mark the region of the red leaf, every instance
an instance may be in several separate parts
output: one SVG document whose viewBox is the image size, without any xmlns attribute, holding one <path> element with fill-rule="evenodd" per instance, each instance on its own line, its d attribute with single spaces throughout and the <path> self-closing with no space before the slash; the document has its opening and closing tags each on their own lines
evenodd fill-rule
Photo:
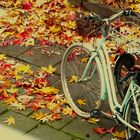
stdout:
<svg viewBox="0 0 140 140">
<path fill-rule="evenodd" d="M 13 41 L 13 45 L 20 45 L 22 42 L 22 40 L 20 39 L 16 39 Z"/>
<path fill-rule="evenodd" d="M 76 14 L 72 12 L 73 13 L 69 13 L 67 16 L 67 20 L 75 20 L 76 18 Z"/>
<path fill-rule="evenodd" d="M 108 133 L 112 133 L 116 132 L 116 127 L 112 127 L 112 128 L 107 130 Z"/>
<path fill-rule="evenodd" d="M 25 31 L 21 33 L 20 32 L 20 37 L 23 39 L 25 39 L 29 37 L 29 34 Z"/>
<path fill-rule="evenodd" d="M 29 56 L 33 56 L 34 55 L 32 50 L 27 50 L 29 51 L 25 52 L 25 55 Z"/>
<path fill-rule="evenodd" d="M 23 4 L 23 9 L 26 10 L 27 10 L 31 9 L 32 5 L 32 3 L 30 2 L 26 3 Z"/>
<path fill-rule="evenodd" d="M 108 133 L 106 129 L 107 128 L 94 128 L 93 131 L 99 134 L 104 134 Z"/>
</svg>

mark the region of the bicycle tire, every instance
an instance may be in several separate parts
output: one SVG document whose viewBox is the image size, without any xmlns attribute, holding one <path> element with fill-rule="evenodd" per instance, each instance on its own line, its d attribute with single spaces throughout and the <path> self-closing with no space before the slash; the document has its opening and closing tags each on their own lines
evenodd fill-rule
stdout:
<svg viewBox="0 0 140 140">
<path fill-rule="evenodd" d="M 135 119 L 135 122 L 139 122 L 138 121 L 136 117 L 136 112 L 134 108 L 134 104 L 130 101 L 132 101 L 132 96 L 127 106 L 125 113 L 125 121 L 126 121 L 135 127 L 136 123 L 134 123 L 134 121 Z M 133 131 L 130 127 L 126 127 L 125 131 L 126 133 L 126 140 L 133 140 L 138 137 L 139 139 L 140 135 L 140 134 L 138 134 L 134 129 Z M 138 94 L 136 98 L 137 98 L 137 100 L 139 108 L 140 110 L 140 94 Z"/>
<path fill-rule="evenodd" d="M 74 68 L 72 68 L 71 61 L 70 62 L 68 61 L 70 57 L 74 52 L 74 51 L 79 50 L 78 54 L 72 58 L 76 60 L 77 59 L 79 58 L 79 60 L 82 58 L 87 57 L 87 59 L 90 57 L 91 51 L 84 45 L 80 43 L 78 43 L 70 46 L 65 52 L 62 59 L 61 68 L 61 78 L 63 90 L 67 100 L 69 104 L 78 115 L 82 117 L 87 118 L 91 117 L 91 113 L 90 113 L 93 109 L 97 109 L 100 107 L 101 103 L 100 94 L 102 90 L 104 81 L 103 79 L 103 75 L 101 71 L 101 64 L 98 58 L 96 57 L 93 61 L 91 68 L 92 71 L 93 69 L 93 65 L 95 69 L 95 63 L 96 65 L 96 72 L 98 72 L 98 75 L 95 74 L 99 80 L 96 79 L 96 85 L 93 77 L 91 81 L 81 82 L 76 82 L 73 84 L 69 83 L 69 81 L 68 80 L 72 73 L 71 74 L 69 68 L 68 70 L 69 65 L 72 70 L 74 70 Z M 80 69 L 77 73 L 77 70 L 74 74 L 78 76 L 78 78 L 79 80 L 80 74 L 82 75 L 84 69 L 86 65 L 87 64 L 83 64 L 81 65 L 78 60 L 73 67 L 75 67 Z M 82 99 L 82 100 L 86 101 L 86 103 L 82 105 L 79 105 L 77 102 L 78 99 Z M 89 85 L 87 85 L 93 83 L 91 84 L 92 88 L 91 90 L 90 88 L 88 89 L 93 91 L 92 92 L 90 92 L 87 90 Z M 89 74 L 90 77 L 91 72 L 91 70 L 88 74 Z M 77 89 L 76 93 L 75 90 L 75 89 Z M 98 101 L 97 105 L 95 102 L 97 102 Z M 98 80 L 99 81 L 99 82 L 97 85 Z M 84 84 L 88 84 L 85 86 Z M 92 50 L 94 50 L 93 47 Z M 82 53 L 79 52 L 81 51 Z M 83 54 L 86 53 L 88 54 Z M 88 97 L 87 95 L 88 92 Z M 75 58 L 76 57 L 77 57 L 76 59 Z M 96 90 L 98 89 L 98 91 Z"/>
</svg>

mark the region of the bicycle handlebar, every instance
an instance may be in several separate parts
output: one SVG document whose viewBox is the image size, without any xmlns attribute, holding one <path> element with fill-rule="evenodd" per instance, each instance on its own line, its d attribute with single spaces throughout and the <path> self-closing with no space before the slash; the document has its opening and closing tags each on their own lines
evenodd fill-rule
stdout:
<svg viewBox="0 0 140 140">
<path fill-rule="evenodd" d="M 118 13 L 111 16 L 108 18 L 102 20 L 105 21 L 110 21 L 115 19 L 122 15 L 126 16 L 130 16 L 131 15 L 136 17 L 140 19 L 140 14 L 133 11 L 129 9 L 125 10 L 123 10 Z"/>
</svg>

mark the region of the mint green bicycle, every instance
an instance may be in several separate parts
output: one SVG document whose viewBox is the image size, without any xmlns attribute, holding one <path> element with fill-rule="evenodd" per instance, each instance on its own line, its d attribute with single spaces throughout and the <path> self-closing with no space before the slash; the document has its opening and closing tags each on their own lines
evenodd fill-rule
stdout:
<svg viewBox="0 0 140 140">
<path fill-rule="evenodd" d="M 109 53 L 105 46 L 105 42 L 107 39 L 109 34 L 115 34 L 115 39 L 120 42 L 124 41 L 125 45 L 130 46 L 140 46 L 140 39 L 132 39 L 132 35 L 128 37 L 128 33 L 126 33 L 126 29 L 123 27 L 122 28 L 123 31 L 120 32 L 120 23 L 118 27 L 111 25 L 111 21 L 113 21 L 123 16 L 134 16 L 139 19 L 140 15 L 129 10 L 125 10 L 115 14 L 108 18 L 102 19 L 97 19 L 103 23 L 100 27 L 102 33 L 102 37 L 97 39 L 96 44 L 96 48 L 92 45 L 84 43 L 76 43 L 70 46 L 65 52 L 62 59 L 61 70 L 61 78 L 63 90 L 66 97 L 70 105 L 77 114 L 85 118 L 94 117 L 100 114 L 114 118 L 119 122 L 125 126 L 126 126 L 126 139 L 129 140 L 133 139 L 135 134 L 140 132 L 140 87 L 136 83 L 134 78 L 135 72 L 129 72 L 132 74 L 126 74 L 127 76 L 122 78 L 121 73 L 115 75 L 118 83 L 123 79 L 125 81 L 129 79 L 128 85 L 127 92 L 123 93 L 116 93 L 112 70 L 111 63 L 108 57 Z M 140 26 L 133 23 L 131 19 L 128 21 L 123 23 L 121 26 L 125 26 L 131 29 L 133 25 L 134 26 L 138 27 L 138 31 Z M 108 100 L 110 108 L 113 114 L 112 116 L 108 115 L 104 109 L 106 105 L 106 100 Z M 119 68 L 126 70 L 124 66 L 120 64 L 120 66 L 115 68 Z M 121 99 L 117 96 L 120 94 L 123 94 L 123 97 Z M 129 47 L 127 52 L 131 52 L 131 49 L 135 50 Z M 121 40 L 121 36 L 125 37 Z M 117 86 L 120 85 L 120 83 L 117 84 Z M 126 37 L 128 39 L 123 39 Z M 92 15 L 90 18 L 92 19 Z"/>
</svg>

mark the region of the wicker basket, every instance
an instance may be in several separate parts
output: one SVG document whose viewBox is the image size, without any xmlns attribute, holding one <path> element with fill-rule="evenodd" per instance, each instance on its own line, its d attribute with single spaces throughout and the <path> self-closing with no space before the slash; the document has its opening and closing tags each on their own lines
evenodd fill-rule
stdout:
<svg viewBox="0 0 140 140">
<path fill-rule="evenodd" d="M 86 37 L 93 37 L 97 36 L 101 34 L 101 32 L 100 28 L 102 24 L 103 24 L 101 19 L 100 18 L 96 16 L 91 16 L 93 17 L 89 16 L 84 16 L 83 14 L 79 13 L 77 13 L 76 16 L 77 16 L 76 20 L 77 26 L 77 28 L 79 35 Z"/>
</svg>

